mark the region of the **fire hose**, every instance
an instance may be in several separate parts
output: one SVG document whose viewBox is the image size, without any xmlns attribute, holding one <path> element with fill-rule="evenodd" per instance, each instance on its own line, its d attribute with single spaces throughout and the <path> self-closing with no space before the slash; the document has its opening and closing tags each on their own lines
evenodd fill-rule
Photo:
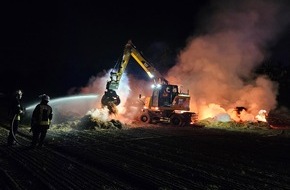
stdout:
<svg viewBox="0 0 290 190">
<path fill-rule="evenodd" d="M 13 137 L 14 140 L 19 144 L 23 146 L 27 146 L 29 145 L 25 145 L 19 142 L 16 137 L 14 133 L 14 126 L 15 118 L 16 118 L 18 114 L 15 114 L 12 120 L 11 125 L 11 133 Z"/>
</svg>

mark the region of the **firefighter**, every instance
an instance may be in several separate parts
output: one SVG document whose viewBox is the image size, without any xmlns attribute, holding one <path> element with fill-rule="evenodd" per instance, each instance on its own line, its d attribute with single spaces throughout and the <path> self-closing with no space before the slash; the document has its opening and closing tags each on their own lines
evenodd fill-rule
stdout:
<svg viewBox="0 0 290 190">
<path fill-rule="evenodd" d="M 15 135 L 17 134 L 19 125 L 21 120 L 21 118 L 24 114 L 24 108 L 21 101 L 23 93 L 22 90 L 17 90 L 16 92 L 15 90 L 14 96 L 12 100 L 10 114 L 9 112 L 10 118 L 10 129 L 7 141 L 7 143 L 9 146 L 14 145 L 16 144 Z"/>
<path fill-rule="evenodd" d="M 38 104 L 36 106 L 32 114 L 31 123 L 32 138 L 31 148 L 32 147 L 33 148 L 37 146 L 42 148 L 44 140 L 46 136 L 47 130 L 49 129 L 53 115 L 52 107 L 47 103 L 50 101 L 50 97 L 48 95 L 44 94 L 40 96 L 41 98 L 41 102 Z"/>
</svg>

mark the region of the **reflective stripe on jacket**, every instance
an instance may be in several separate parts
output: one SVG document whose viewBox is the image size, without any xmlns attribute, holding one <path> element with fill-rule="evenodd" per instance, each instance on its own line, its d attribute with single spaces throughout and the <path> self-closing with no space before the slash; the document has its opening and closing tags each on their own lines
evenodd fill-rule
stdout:
<svg viewBox="0 0 290 190">
<path fill-rule="evenodd" d="M 15 119 L 15 120 L 20 121 L 21 117 L 20 114 L 17 114 L 16 118 Z"/>
<path fill-rule="evenodd" d="M 41 121 L 40 120 L 39 125 L 50 125 L 51 121 L 49 120 L 47 121 Z"/>
<path fill-rule="evenodd" d="M 31 123 L 38 125 L 46 125 L 46 126 L 51 124 L 52 116 L 52 109 L 49 105 L 41 103 L 37 105 L 33 113 L 32 120 L 34 121 Z"/>
</svg>

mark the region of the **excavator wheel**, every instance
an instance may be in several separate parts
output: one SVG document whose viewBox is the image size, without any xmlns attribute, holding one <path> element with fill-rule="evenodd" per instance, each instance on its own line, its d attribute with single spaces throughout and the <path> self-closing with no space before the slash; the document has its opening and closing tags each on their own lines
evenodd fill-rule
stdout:
<svg viewBox="0 0 290 190">
<path fill-rule="evenodd" d="M 173 114 L 170 118 L 170 124 L 177 127 L 183 127 L 185 125 L 184 118 L 182 115 L 178 114 Z"/>
<path fill-rule="evenodd" d="M 145 123 L 151 123 L 151 119 L 149 114 L 147 113 L 142 113 L 139 118 L 141 119 L 139 120 Z"/>
</svg>

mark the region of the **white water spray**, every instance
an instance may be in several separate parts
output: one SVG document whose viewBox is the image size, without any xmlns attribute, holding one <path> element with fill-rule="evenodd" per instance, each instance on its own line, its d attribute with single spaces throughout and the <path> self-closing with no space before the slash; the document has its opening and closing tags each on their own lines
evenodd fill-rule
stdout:
<svg viewBox="0 0 290 190">
<path fill-rule="evenodd" d="M 50 100 L 49 104 L 53 106 L 53 105 L 57 105 L 65 103 L 71 103 L 75 101 L 79 101 L 80 99 L 80 101 L 91 100 L 96 100 L 98 97 L 98 95 L 75 95 L 77 96 L 72 96 L 64 97 L 53 99 Z M 31 105 L 26 108 L 27 111 L 34 109 L 35 107 L 38 103 L 34 103 L 36 104 Z"/>
<path fill-rule="evenodd" d="M 97 108 L 100 103 L 99 103 L 98 99 L 99 95 L 93 94 L 89 94 L 85 95 L 79 95 L 64 97 L 49 100 L 49 104 L 53 110 L 53 118 L 52 123 L 57 123 L 66 121 L 71 120 L 78 119 L 82 117 L 87 114 L 88 111 Z M 31 117 L 32 113 L 32 112 L 36 106 L 40 101 L 39 102 L 29 106 L 26 109 L 26 115 L 30 117 Z"/>
</svg>

